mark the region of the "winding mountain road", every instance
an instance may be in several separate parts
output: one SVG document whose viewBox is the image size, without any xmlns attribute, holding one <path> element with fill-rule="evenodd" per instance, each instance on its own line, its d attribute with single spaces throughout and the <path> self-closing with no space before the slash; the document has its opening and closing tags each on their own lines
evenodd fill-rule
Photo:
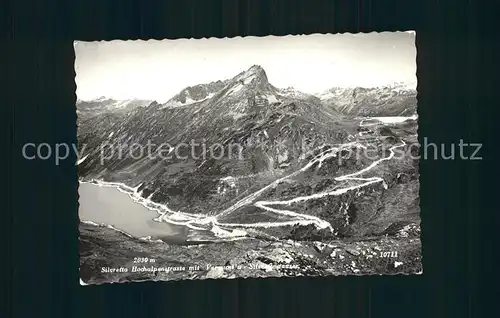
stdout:
<svg viewBox="0 0 500 318">
<path fill-rule="evenodd" d="M 102 186 L 120 186 L 125 188 L 132 199 L 159 213 L 159 217 L 154 220 L 167 222 L 178 225 L 183 225 L 194 230 L 210 230 L 220 237 L 228 236 L 241 237 L 247 234 L 242 231 L 227 232 L 224 228 L 266 228 L 299 225 L 314 225 L 320 229 L 328 229 L 333 232 L 333 228 L 329 222 L 317 217 L 284 209 L 279 209 L 274 206 L 288 206 L 297 203 L 329 196 L 337 196 L 347 192 L 368 186 L 375 183 L 381 182 L 387 187 L 383 178 L 379 177 L 364 178 L 360 176 L 374 168 L 382 162 L 392 159 L 395 154 L 394 150 L 406 146 L 405 142 L 401 140 L 400 144 L 391 147 L 389 156 L 380 159 L 373 162 L 368 166 L 356 172 L 333 178 L 337 181 L 362 181 L 362 183 L 338 189 L 320 192 L 310 195 L 297 197 L 287 200 L 265 201 L 256 201 L 258 197 L 266 191 L 295 176 L 309 169 L 319 162 L 318 168 L 326 160 L 336 156 L 342 150 L 354 147 L 367 148 L 358 142 L 351 142 L 324 150 L 313 158 L 303 167 L 295 172 L 274 181 L 268 185 L 242 199 L 229 208 L 214 216 L 194 214 L 171 210 L 165 205 L 152 202 L 141 197 L 137 191 L 139 187 L 133 188 L 124 185 L 112 183 L 98 183 Z M 223 217 L 228 215 L 241 207 L 251 205 L 269 212 L 290 217 L 295 219 L 287 221 L 244 223 L 226 223 L 218 221 Z"/>
<path fill-rule="evenodd" d="M 278 214 L 295 217 L 297 217 L 297 221 L 277 222 L 273 222 L 272 225 L 268 223 L 236 224 L 221 223 L 217 222 L 218 225 L 222 226 L 241 227 L 239 226 L 252 227 L 262 227 L 281 226 L 300 223 L 301 224 L 315 224 L 319 229 L 327 228 L 333 231 L 330 223 L 326 221 L 316 217 L 287 210 L 283 210 L 269 207 L 269 205 L 292 205 L 290 204 L 321 198 L 327 196 L 335 196 L 382 181 L 386 187 L 384 178 L 378 177 L 362 178 L 357 176 L 364 174 L 382 162 L 392 159 L 395 156 L 394 149 L 404 147 L 407 143 L 403 142 L 390 148 L 390 155 L 374 162 L 365 168 L 354 173 L 334 178 L 337 181 L 345 181 L 349 180 L 358 181 L 364 181 L 364 183 L 331 191 L 326 191 L 306 196 L 297 197 L 289 200 L 267 201 L 256 201 L 253 205 L 264 210 Z M 252 202 L 261 194 L 266 190 L 277 185 L 284 180 L 294 176 L 300 172 L 305 171 L 318 162 L 321 162 L 331 157 L 335 157 L 338 151 L 340 148 L 332 148 L 323 152 L 314 158 L 305 166 L 296 172 L 292 174 L 277 180 L 269 185 L 240 201 L 232 207 L 217 216 L 220 216 L 235 210 L 235 209 Z"/>
</svg>

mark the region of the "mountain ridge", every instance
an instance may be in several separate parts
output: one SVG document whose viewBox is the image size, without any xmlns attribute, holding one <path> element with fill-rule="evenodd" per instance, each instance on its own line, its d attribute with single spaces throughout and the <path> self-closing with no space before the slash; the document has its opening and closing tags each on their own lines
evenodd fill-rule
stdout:
<svg viewBox="0 0 500 318">
<path fill-rule="evenodd" d="M 318 96 L 326 107 L 331 107 L 348 116 L 374 117 L 381 116 L 411 116 L 416 114 L 417 110 L 417 90 L 403 83 L 392 83 L 392 84 L 376 87 L 354 87 L 345 88 L 335 87 L 331 88 Z"/>
<path fill-rule="evenodd" d="M 278 103 L 285 99 L 296 99 L 310 101 L 316 104 L 325 106 L 341 114 L 349 116 L 410 116 L 416 114 L 416 98 L 417 92 L 413 84 L 397 82 L 376 87 L 333 87 L 321 93 L 313 94 L 302 92 L 292 87 L 278 88 L 269 83 L 267 75 L 263 67 L 259 65 L 253 65 L 230 79 L 218 80 L 186 87 L 163 103 L 159 103 L 164 108 L 182 107 L 204 102 L 215 97 L 229 85 L 233 85 L 236 92 L 244 86 L 256 92 L 261 92 L 265 99 L 269 99 L 269 103 Z M 108 110 L 112 110 L 109 104 L 114 104 L 116 109 L 118 104 L 143 104 L 139 106 L 147 106 L 154 100 L 127 99 L 123 100 L 102 96 L 96 99 L 87 101 L 77 100 L 77 110 L 81 113 L 83 104 L 107 105 Z M 127 111 L 132 110 L 134 106 L 126 107 Z"/>
</svg>

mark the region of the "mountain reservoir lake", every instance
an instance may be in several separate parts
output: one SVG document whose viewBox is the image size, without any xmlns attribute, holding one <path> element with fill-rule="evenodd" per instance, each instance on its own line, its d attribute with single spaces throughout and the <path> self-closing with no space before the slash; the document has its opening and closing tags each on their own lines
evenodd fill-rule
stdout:
<svg viewBox="0 0 500 318">
<path fill-rule="evenodd" d="M 121 192 L 116 187 L 107 187 L 89 183 L 80 183 L 79 188 L 79 216 L 81 221 L 93 222 L 102 225 L 110 225 L 117 229 L 137 238 L 150 236 L 153 239 L 159 239 L 173 243 L 183 244 L 186 241 L 189 229 L 184 226 L 176 225 L 163 222 L 157 222 L 152 219 L 158 217 L 158 213 L 148 209 L 140 204 L 135 202 L 125 193 Z"/>
</svg>

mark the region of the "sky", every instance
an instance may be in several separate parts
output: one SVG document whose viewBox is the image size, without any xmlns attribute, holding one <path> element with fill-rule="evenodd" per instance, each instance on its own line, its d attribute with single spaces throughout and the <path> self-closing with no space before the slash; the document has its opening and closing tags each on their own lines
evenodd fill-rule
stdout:
<svg viewBox="0 0 500 318">
<path fill-rule="evenodd" d="M 372 87 L 401 82 L 412 86 L 416 85 L 416 62 L 415 31 L 400 32 L 366 33 L 352 34 L 320 34 L 278 37 L 274 36 L 224 38 L 133 41 L 104 41 L 88 42 L 74 41 L 76 58 L 75 62 L 77 93 L 79 99 L 88 100 L 104 96 L 117 99 L 148 99 L 164 102 L 186 87 L 231 78 L 255 64 L 263 67 L 271 84 L 280 88 L 292 87 L 307 93 L 319 93 L 333 87 Z"/>
</svg>

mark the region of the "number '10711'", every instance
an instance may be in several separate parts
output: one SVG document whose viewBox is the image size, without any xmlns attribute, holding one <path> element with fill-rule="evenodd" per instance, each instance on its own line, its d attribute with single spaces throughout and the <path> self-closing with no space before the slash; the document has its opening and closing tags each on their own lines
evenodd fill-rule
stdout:
<svg viewBox="0 0 500 318">
<path fill-rule="evenodd" d="M 396 251 L 390 251 L 388 252 L 380 252 L 379 256 L 381 257 L 388 258 L 394 258 L 398 257 L 398 252 Z"/>
</svg>

